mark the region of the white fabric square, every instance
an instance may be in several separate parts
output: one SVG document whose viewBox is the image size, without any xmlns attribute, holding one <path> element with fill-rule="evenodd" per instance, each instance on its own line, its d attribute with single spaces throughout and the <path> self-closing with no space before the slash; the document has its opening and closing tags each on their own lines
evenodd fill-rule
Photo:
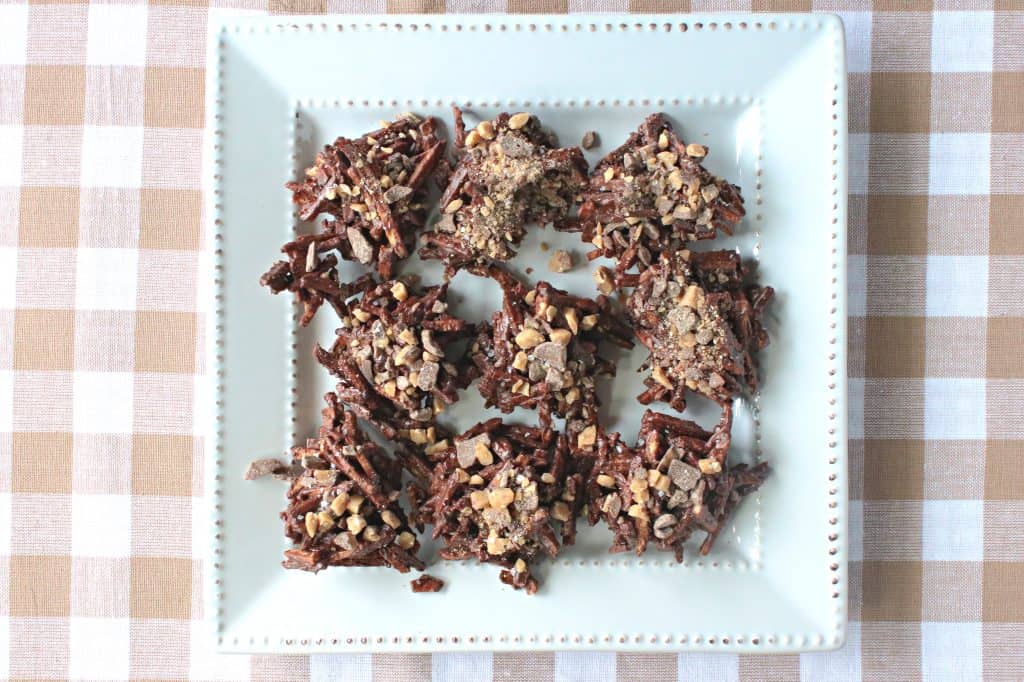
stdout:
<svg viewBox="0 0 1024 682">
<path fill-rule="evenodd" d="M 133 424 L 134 374 L 129 372 L 84 372 L 80 371 L 73 374 L 73 431 L 83 433 L 131 433 Z"/>
<path fill-rule="evenodd" d="M 144 66 L 146 61 L 147 13 L 147 5 L 89 4 L 87 51 L 86 61 L 87 65 L 121 65 Z"/>
<path fill-rule="evenodd" d="M 337 680 L 342 680 L 356 682 L 372 682 L 372 654 L 342 654 L 340 655 L 310 655 L 310 682 L 333 682 Z"/>
<path fill-rule="evenodd" d="M 848 316 L 857 317 L 865 317 L 867 313 L 866 308 L 867 255 L 849 255 L 847 261 L 847 290 L 848 294 L 847 311 Z"/>
<path fill-rule="evenodd" d="M 93 617 L 70 617 L 69 622 L 69 679 L 74 680 L 90 680 L 107 679 L 118 680 L 129 679 L 129 662 L 131 658 L 129 620 L 125 618 Z"/>
<path fill-rule="evenodd" d="M 921 645 L 922 679 L 949 682 L 970 682 L 983 679 L 982 658 L 982 645 L 983 631 L 981 622 L 922 622 L 921 627 Z"/>
<path fill-rule="evenodd" d="M 12 521 L 12 493 L 0 493 L 0 555 L 7 556 L 11 555 Z M 0 618 L 0 621 L 6 622 L 7 618 Z"/>
<path fill-rule="evenodd" d="M 991 72 L 993 65 L 993 13 L 989 11 L 963 12 L 950 11 L 940 11 L 932 13 L 932 62 L 931 71 L 936 72 Z"/>
<path fill-rule="evenodd" d="M 860 378 L 850 377 L 848 381 L 848 421 L 849 437 L 853 439 L 862 439 L 864 436 L 864 406 L 865 384 L 864 378 Z"/>
<path fill-rule="evenodd" d="M 929 193 L 943 195 L 969 194 L 984 195 L 990 192 L 990 152 L 991 142 L 989 133 L 931 133 L 930 138 L 929 161 Z"/>
<path fill-rule="evenodd" d="M 213 646 L 216 638 L 211 622 L 207 620 L 193 620 L 190 624 L 190 667 L 188 680 L 212 680 L 247 681 L 251 679 L 250 670 L 251 657 L 242 655 L 227 655 L 217 653 Z M 338 677 L 339 680 L 347 680 L 347 677 Z"/>
<path fill-rule="evenodd" d="M 8 617 L 0 618 L 0 679 L 9 679 L 10 669 L 10 620 Z"/>
<path fill-rule="evenodd" d="M 436 654 L 432 655 L 432 682 L 490 682 L 493 678 L 493 654 L 489 652 L 476 652 L 474 653 L 456 653 Z M 556 658 L 556 670 L 559 665 Z"/>
<path fill-rule="evenodd" d="M 16 306 L 16 291 L 18 250 L 14 247 L 0 247 L 0 310 L 13 310 Z M 11 230 L 17 230 L 16 226 L 12 225 Z"/>
<path fill-rule="evenodd" d="M 127 495 L 103 494 L 72 494 L 72 555 L 84 557 L 128 557 L 131 553 L 131 497 Z"/>
<path fill-rule="evenodd" d="M 134 249 L 104 248 L 78 248 L 77 253 L 75 297 L 75 307 L 80 310 L 132 310 L 136 307 L 137 296 L 136 286 L 138 270 L 138 252 Z"/>
<path fill-rule="evenodd" d="M 928 378 L 924 380 L 925 404 L 925 429 L 924 436 L 926 440 L 986 439 L 986 381 L 982 379 L 944 378 Z M 968 349 L 964 352 L 984 352 L 984 349 Z"/>
<path fill-rule="evenodd" d="M 951 256 L 929 255 L 926 262 L 926 315 L 930 317 L 986 317 L 988 313 L 988 281 L 989 261 L 987 256 Z M 975 349 L 976 352 L 984 352 L 984 349 Z M 971 348 L 963 351 L 971 353 Z"/>
<path fill-rule="evenodd" d="M 872 52 L 871 48 L 872 30 L 871 12 L 858 11 L 856 12 L 837 12 L 843 23 L 845 31 L 847 62 L 847 70 L 852 73 L 863 73 L 870 72 Z"/>
<path fill-rule="evenodd" d="M 983 542 L 984 534 L 984 502 L 980 500 L 923 500 L 922 559 L 926 561 L 982 561 L 984 557 Z"/>
<path fill-rule="evenodd" d="M 862 679 L 861 656 L 861 640 L 860 623 L 856 621 L 849 621 L 846 627 L 846 644 L 840 649 L 829 652 L 804 653 L 800 655 L 800 668 L 801 680 L 807 682 L 816 682 L 826 680 L 830 682 L 858 682 Z"/>
<path fill-rule="evenodd" d="M 29 4 L 10 4 L 0 5 L 0 26 L 4 29 L 3 38 L 0 42 L 0 65 L 24 65 L 27 60 L 27 35 Z"/>
<path fill-rule="evenodd" d="M 739 678 L 739 661 L 738 656 L 731 654 L 705 653 L 684 653 L 677 656 L 677 679 L 689 682 L 736 682 Z"/>
<path fill-rule="evenodd" d="M 0 370 L 0 433 L 11 433 L 14 431 L 13 422 L 13 406 L 14 376 L 12 371 L 8 370 Z"/>
<path fill-rule="evenodd" d="M 23 127 L 12 125 L 0 125 L 0 187 L 19 187 L 22 182 L 22 153 Z M 4 9 L 0 5 L 0 10 Z"/>
<path fill-rule="evenodd" d="M 848 520 L 849 524 L 848 535 L 848 545 L 849 561 L 863 561 L 864 521 L 863 500 L 849 500 L 849 513 Z"/>
<path fill-rule="evenodd" d="M 143 126 L 84 126 L 81 156 L 81 187 L 111 187 L 136 188 L 141 186 L 142 178 Z"/>
<path fill-rule="evenodd" d="M 848 185 L 849 193 L 853 195 L 866 195 L 868 191 L 869 167 L 870 135 L 865 133 L 849 133 L 848 138 L 848 155 L 849 159 L 848 172 Z"/>
</svg>

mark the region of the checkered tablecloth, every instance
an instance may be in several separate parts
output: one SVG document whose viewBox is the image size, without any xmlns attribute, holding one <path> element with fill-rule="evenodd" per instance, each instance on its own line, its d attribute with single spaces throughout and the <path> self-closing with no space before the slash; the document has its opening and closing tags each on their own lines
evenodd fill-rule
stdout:
<svg viewBox="0 0 1024 682">
<path fill-rule="evenodd" d="M 0 0 L 0 675 L 16 679 L 143 679 L 544 680 L 1024 679 L 1024 216 L 1024 3 L 1020 0 L 697 0 L 677 2 L 610 0 L 428 0 L 417 2 L 365 0 L 171 0 L 10 4 Z M 201 504 L 204 442 L 198 437 L 204 376 L 202 290 L 201 154 L 206 26 L 216 14 L 365 11 L 584 11 L 838 10 L 847 26 L 851 94 L 850 301 L 851 524 L 849 644 L 839 652 L 796 656 L 554 654 L 399 656 L 227 657 L 212 654 L 202 626 Z"/>
</svg>

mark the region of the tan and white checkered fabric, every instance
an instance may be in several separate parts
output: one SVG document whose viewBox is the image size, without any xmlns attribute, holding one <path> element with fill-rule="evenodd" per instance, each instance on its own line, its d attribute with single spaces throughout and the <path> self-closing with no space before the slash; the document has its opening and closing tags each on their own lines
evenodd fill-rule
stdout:
<svg viewBox="0 0 1024 682">
<path fill-rule="evenodd" d="M 393 0 L 181 0 L 0 2 L 0 676 L 22 679 L 492 680 L 802 680 L 1024 679 L 1024 146 L 1024 2 L 1020 0 L 568 0 Z M 202 492 L 203 441 L 197 435 L 204 327 L 197 296 L 202 241 L 201 153 L 206 25 L 211 17 L 236 13 L 312 13 L 354 11 L 645 11 L 753 10 L 838 10 L 847 25 L 851 98 L 850 272 L 851 578 L 849 643 L 840 652 L 797 656 L 553 654 L 400 656 L 228 657 L 212 655 L 202 634 L 201 563 L 191 527 Z"/>
</svg>

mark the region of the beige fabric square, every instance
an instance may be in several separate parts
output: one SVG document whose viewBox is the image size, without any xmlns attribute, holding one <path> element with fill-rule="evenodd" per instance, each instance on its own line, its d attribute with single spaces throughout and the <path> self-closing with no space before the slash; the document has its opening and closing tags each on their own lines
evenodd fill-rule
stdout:
<svg viewBox="0 0 1024 682">
<path fill-rule="evenodd" d="M 326 12 L 326 0 L 269 0 L 268 7 L 269 12 L 273 14 L 322 14 Z M 440 3 L 440 9 L 434 12 L 444 12 L 444 0 L 423 0 L 424 5 L 431 1 L 435 4 Z M 403 11 L 400 9 L 391 9 L 393 2 L 388 2 L 388 12 L 395 12 Z M 406 11 L 426 12 L 431 10 L 424 8 L 416 10 L 408 10 Z M 417 0 L 400 0 L 399 4 L 405 4 L 410 1 L 415 2 Z"/>
<path fill-rule="evenodd" d="M 167 558 L 132 557 L 130 572 L 130 614 L 133 619 L 174 619 L 189 620 L 190 614 L 193 561 L 189 559 Z"/>
<path fill-rule="evenodd" d="M 985 443 L 977 440 L 925 440 L 924 491 L 925 499 L 944 499 L 957 500 L 981 498 L 985 487 Z"/>
<path fill-rule="evenodd" d="M 863 561 L 862 566 L 863 595 L 862 624 L 869 622 L 919 622 L 921 615 L 922 573 L 922 561 Z"/>
<path fill-rule="evenodd" d="M 124 557 L 73 557 L 71 567 L 70 600 L 70 616 L 77 617 L 127 618 L 129 614 L 129 596 L 128 592 L 130 559 Z"/>
<path fill-rule="evenodd" d="M 1012 680 L 1024 679 L 1024 623 L 993 623 L 985 622 L 982 626 L 982 652 L 983 674 L 986 679 L 996 679 L 1000 678 Z"/>
<path fill-rule="evenodd" d="M 922 620 L 938 622 L 961 622 L 980 621 L 982 614 L 982 566 L 980 562 L 966 561 L 928 561 L 923 563 L 923 579 Z"/>
<path fill-rule="evenodd" d="M 75 316 L 72 310 L 38 310 L 25 308 L 16 310 L 15 327 L 14 370 L 73 370 L 75 332 L 74 327 Z"/>
<path fill-rule="evenodd" d="M 493 668 L 494 682 L 515 682 L 516 678 L 535 680 L 553 680 L 555 675 L 555 665 L 554 654 L 547 652 L 537 652 L 527 656 L 519 654 L 495 652 L 493 656 Z M 419 670 L 427 670 L 429 676 L 431 667 L 429 656 L 411 655 L 403 657 L 409 664 L 410 675 L 402 682 L 413 682 L 424 677 L 415 677 Z M 374 682 L 389 682 L 390 678 L 385 673 L 378 677 L 375 673 Z M 387 664 L 383 656 L 374 656 L 375 672 L 378 664 Z"/>
<path fill-rule="evenodd" d="M 865 477 L 865 473 L 864 469 L 866 456 L 865 452 L 867 445 L 866 441 L 861 439 L 850 439 L 848 443 L 848 449 L 849 497 L 853 500 L 862 500 L 864 496 Z"/>
<path fill-rule="evenodd" d="M 921 561 L 923 518 L 923 508 L 921 500 L 874 500 L 866 499 L 863 504 L 863 555 L 866 561 Z M 868 487 L 868 467 L 866 462 L 865 471 L 865 487 Z"/>
<path fill-rule="evenodd" d="M 309 657 L 289 656 L 255 655 L 250 658 L 250 675 L 251 682 L 307 682 L 310 678 L 310 662 Z M 376 673 L 379 665 L 384 665 L 391 659 L 405 659 L 406 655 L 396 654 L 391 654 L 384 656 L 375 656 L 372 668 L 375 674 L 374 682 L 378 680 L 390 682 L 416 682 L 427 678 L 421 677 L 403 679 L 397 676 L 376 678 Z M 426 674 L 431 675 L 430 660 L 430 655 L 420 656 L 427 659 Z M 401 663 L 397 662 L 393 667 L 397 671 L 405 669 Z"/>
<path fill-rule="evenodd" d="M 991 137 L 991 190 L 993 194 L 1024 194 L 1024 154 L 1020 153 L 1024 145 L 1024 133 L 993 133 Z"/>
<path fill-rule="evenodd" d="M 0 310 L 0 370 L 13 370 L 14 354 L 15 322 L 16 314 L 16 310 Z"/>
<path fill-rule="evenodd" d="M 72 381 L 70 372 L 14 372 L 13 427 L 15 432 L 70 432 L 72 428 Z"/>
<path fill-rule="evenodd" d="M 326 7 L 327 14 L 377 14 L 386 12 L 387 4 L 387 0 L 327 0 Z M 505 4 L 503 0 L 496 0 L 496 4 L 500 6 L 500 11 L 505 11 Z"/>
<path fill-rule="evenodd" d="M 141 196 L 141 214 L 139 244 L 140 248 L 153 249 L 188 250 L 197 250 L 201 248 L 203 227 L 202 220 L 202 192 L 197 190 L 153 189 L 143 189 Z"/>
<path fill-rule="evenodd" d="M 664 2 L 657 0 L 629 0 L 628 10 L 633 13 L 685 12 L 691 11 L 691 5 L 690 0 L 668 0 Z"/>
<path fill-rule="evenodd" d="M 27 64 L 84 64 L 86 60 L 87 22 L 87 3 L 76 3 L 45 5 L 35 3 L 29 7 L 27 46 Z"/>
<path fill-rule="evenodd" d="M 70 188 L 77 193 L 81 172 L 82 130 L 77 126 L 26 126 L 23 131 L 22 186 L 62 187 Z"/>
<path fill-rule="evenodd" d="M 568 11 L 568 0 L 508 0 L 508 12 L 521 14 L 530 13 L 564 13 Z M 400 10 L 396 5 L 402 4 L 401 11 L 408 12 L 429 11 L 444 12 L 443 2 L 438 10 L 432 9 L 436 0 L 422 0 L 418 2 L 414 0 L 408 0 L 404 3 L 389 0 L 388 5 L 388 12 Z M 423 6 L 422 10 L 417 8 Z"/>
<path fill-rule="evenodd" d="M 735 11 L 750 11 L 752 2 L 749 0 L 691 0 L 691 11 L 696 12 L 712 12 Z"/>
<path fill-rule="evenodd" d="M 1024 544 L 1020 540 L 1020 520 L 1024 515 L 1024 501 L 1014 500 L 1003 501 L 999 500 L 991 501 L 987 499 L 984 503 L 983 525 L 984 529 L 984 556 L 986 561 L 1024 562 Z M 1024 612 L 1024 596 L 1021 595 L 1019 608 Z"/>
<path fill-rule="evenodd" d="M 902 378 L 923 378 L 925 366 L 925 317 L 879 317 L 869 316 L 866 320 L 866 332 L 867 346 L 865 362 L 865 377 Z"/>
<path fill-rule="evenodd" d="M 868 133 L 870 128 L 871 104 L 871 74 L 865 73 L 849 73 L 847 77 L 848 89 L 848 112 L 849 132 L 854 133 Z"/>
<path fill-rule="evenodd" d="M 1019 0 L 999 0 L 1002 7 L 997 6 L 997 10 L 1008 10 L 1012 8 L 1017 11 L 996 11 L 993 22 L 993 35 L 994 39 L 993 54 L 993 71 L 1017 71 L 1024 70 L 1024 46 L 1021 42 L 1020 37 L 1024 32 L 1024 14 L 1020 11 Z"/>
<path fill-rule="evenodd" d="M 977 378 L 985 375 L 986 354 L 980 351 L 986 346 L 986 318 L 938 317 L 925 318 L 925 337 L 923 345 L 925 360 L 925 377 Z"/>
<path fill-rule="evenodd" d="M 990 200 L 997 199 L 988 195 L 933 195 L 928 197 L 928 207 L 927 250 L 932 255 L 986 255 L 988 251 L 988 236 L 990 220 Z"/>
<path fill-rule="evenodd" d="M 26 83 L 24 99 L 24 120 L 26 125 L 69 126 L 80 125 L 84 122 L 85 98 L 85 67 L 76 65 L 60 65 L 56 66 L 28 65 L 26 69 Z"/>
<path fill-rule="evenodd" d="M 431 674 L 431 662 L 429 653 L 403 653 L 396 655 L 386 655 L 374 654 L 373 660 L 374 668 L 374 682 L 414 682 L 427 679 Z M 493 670 L 498 671 L 497 659 Z"/>
<path fill-rule="evenodd" d="M 812 4 L 811 0 L 753 0 L 750 8 L 754 11 L 791 12 L 806 12 L 812 10 Z"/>
<path fill-rule="evenodd" d="M 931 81 L 932 74 L 925 72 L 875 72 L 871 76 L 870 132 L 908 133 L 928 133 L 930 124 Z"/>
<path fill-rule="evenodd" d="M 143 126 L 143 110 L 145 94 L 143 84 L 143 67 L 116 65 L 90 66 L 85 67 L 85 124 L 92 125 Z"/>
<path fill-rule="evenodd" d="M 868 254 L 876 255 L 926 255 L 928 251 L 928 213 L 929 197 L 925 195 L 900 195 L 872 194 L 867 197 L 868 215 Z"/>
<path fill-rule="evenodd" d="M 995 378 L 1018 379 L 1024 378 L 1024 346 L 1021 341 L 1024 337 L 1024 317 L 992 317 L 987 319 L 987 376 Z"/>
<path fill-rule="evenodd" d="M 993 316 L 1007 316 L 1024 317 L 1024 298 L 1020 294 L 1020 283 L 1024 281 L 1024 259 L 1015 256 L 993 255 L 989 257 L 988 288 L 988 315 Z"/>
<path fill-rule="evenodd" d="M 984 622 L 1024 623 L 1024 595 L 1019 587 L 1024 583 L 1024 563 L 1017 561 L 1003 561 L 985 560 L 983 571 L 983 618 Z"/>
<path fill-rule="evenodd" d="M 865 500 L 921 500 L 924 486 L 924 455 L 925 441 L 919 440 L 885 439 L 870 439 L 864 441 L 864 485 L 863 496 Z"/>
<path fill-rule="evenodd" d="M 867 379 L 865 383 L 864 406 L 864 431 L 866 435 L 875 438 L 922 438 L 924 434 L 924 391 L 923 382 L 918 380 L 899 380 Z"/>
<path fill-rule="evenodd" d="M 191 67 L 202 68 L 205 64 L 207 11 L 200 7 L 186 7 L 175 5 L 151 5 L 148 9 L 147 67 L 160 66 Z"/>
<path fill-rule="evenodd" d="M 898 11 L 890 12 L 880 11 L 878 0 L 876 0 L 872 23 L 871 51 L 872 57 L 872 72 L 885 71 L 929 72 L 931 68 L 931 29 L 932 17 L 930 12 L 907 12 L 905 0 L 892 0 L 899 3 Z M 914 0 L 930 6 L 928 0 Z"/>
<path fill-rule="evenodd" d="M 10 620 L 9 635 L 12 653 L 9 672 L 11 680 L 68 680 L 70 629 L 68 620 L 63 617 L 31 617 L 25 618 L 15 617 Z"/>
<path fill-rule="evenodd" d="M 925 314 L 925 277 L 926 259 L 922 256 L 876 256 L 867 258 L 866 271 L 866 298 L 867 308 L 874 316 L 906 316 L 919 317 Z"/>
<path fill-rule="evenodd" d="M 12 490 L 16 493 L 71 493 L 72 487 L 73 437 L 71 433 L 63 432 L 52 433 L 15 431 L 12 435 Z"/>
<path fill-rule="evenodd" d="M 204 68 L 157 67 L 152 66 L 145 68 L 145 125 L 155 127 L 180 128 L 202 128 L 204 124 L 205 81 Z"/>
<path fill-rule="evenodd" d="M 985 444 L 984 499 L 995 501 L 1005 500 L 1024 501 L 1024 441 L 1014 440 L 990 440 Z"/>
<path fill-rule="evenodd" d="M 70 556 L 48 556 L 14 555 L 10 557 L 10 615 L 14 618 L 66 618 L 70 611 L 69 591 L 70 587 Z"/>
<path fill-rule="evenodd" d="M 172 434 L 192 432 L 193 424 L 193 376 L 144 373 L 137 373 L 135 377 L 134 427 L 133 432 L 140 433 Z"/>
<path fill-rule="evenodd" d="M 740 682 L 761 682 L 768 679 L 774 682 L 801 682 L 800 655 L 781 654 L 779 655 L 744 655 L 739 657 L 739 673 L 738 678 Z M 670 680 L 671 676 L 663 679 Z M 674 662 L 676 657 L 672 657 Z"/>
<path fill-rule="evenodd" d="M 80 195 L 78 187 L 24 187 L 21 191 L 18 226 L 18 240 L 20 246 L 34 248 L 73 248 L 78 244 Z"/>
<path fill-rule="evenodd" d="M 932 132 L 988 132 L 993 112 L 993 84 L 998 82 L 991 73 L 937 73 L 931 74 L 932 83 L 930 128 Z"/>
<path fill-rule="evenodd" d="M 134 358 L 135 313 L 126 311 L 80 310 L 75 313 L 74 346 L 75 368 L 80 371 L 132 371 L 134 367 Z"/>
<path fill-rule="evenodd" d="M 71 554 L 71 496 L 66 494 L 36 493 L 17 493 L 12 497 L 11 548 L 12 555 L 32 556 L 36 555 L 65 556 Z M 68 462 L 61 467 L 69 470 L 72 463 Z"/>
<path fill-rule="evenodd" d="M 131 485 L 132 493 L 136 495 L 189 496 L 194 494 L 193 467 L 196 450 L 195 438 L 189 436 L 166 434 L 135 434 L 132 443 L 132 468 Z"/>
<path fill-rule="evenodd" d="M 888 194 L 897 193 L 927 193 L 928 189 L 930 144 L 929 135 L 925 133 L 902 134 L 886 133 L 876 133 L 871 135 L 869 144 L 868 193 Z"/>
<path fill-rule="evenodd" d="M 868 621 L 861 624 L 861 669 L 863 682 L 890 682 L 894 680 L 916 680 L 921 678 L 921 628 L 919 623 L 889 623 Z"/>
<path fill-rule="evenodd" d="M 129 672 L 131 680 L 180 679 L 187 679 L 189 675 L 190 661 L 190 623 L 186 621 L 161 619 L 145 619 L 133 618 L 130 622 L 130 665 Z"/>
<path fill-rule="evenodd" d="M 143 187 L 148 188 L 183 189 L 201 190 L 202 186 L 201 164 L 203 131 L 199 129 L 146 128 L 144 133 L 143 152 Z"/>
<path fill-rule="evenodd" d="M 196 366 L 197 315 L 193 313 L 146 311 L 140 311 L 136 314 L 135 337 L 135 370 L 139 372 L 194 373 Z"/>
<path fill-rule="evenodd" d="M 678 674 L 678 657 L 674 655 L 643 653 L 621 653 L 616 656 L 616 682 L 646 682 L 650 680 L 669 680 Z M 531 679 L 545 679 L 534 675 Z M 552 674 L 555 668 L 552 664 Z M 514 669 L 519 670 L 518 665 Z M 549 679 L 555 679 L 553 675 Z"/>
<path fill-rule="evenodd" d="M 26 80 L 25 69 L 23 65 L 0 65 L 0 112 L 0 125 L 19 125 L 23 124 L 25 87 Z"/>
<path fill-rule="evenodd" d="M 131 492 L 131 459 L 132 437 L 124 434 L 93 434 L 77 433 L 74 437 L 73 487 L 75 494 L 127 494 Z"/>
<path fill-rule="evenodd" d="M 15 279 L 17 306 L 25 308 L 54 309 L 70 309 L 74 307 L 75 295 L 75 270 L 73 266 L 75 262 L 75 251 L 69 248 L 28 248 L 22 247 L 17 250 L 18 267 Z"/>
<path fill-rule="evenodd" d="M 162 251 L 140 250 L 139 255 L 139 269 L 137 283 L 137 308 L 141 311 L 151 310 L 164 311 L 194 312 L 197 308 L 196 291 L 199 263 L 198 253 L 175 251 Z"/>
<path fill-rule="evenodd" d="M 140 200 L 140 190 L 132 188 L 96 188 L 89 187 L 81 189 L 80 199 L 79 236 L 79 245 L 83 247 L 106 248 L 136 248 L 139 244 Z"/>
<path fill-rule="evenodd" d="M 990 196 L 989 227 L 989 240 L 988 245 L 989 253 L 996 255 L 1024 255 L 1024 241 L 1021 237 L 1020 231 L 1020 220 L 1024 213 L 1024 195 L 1010 195 L 1005 194 Z"/>
<path fill-rule="evenodd" d="M 191 559 L 192 543 L 192 497 L 173 497 L 146 495 L 134 495 L 131 499 L 131 557 L 149 557 L 162 560 L 169 558 L 187 560 Z M 186 608 L 192 603 L 192 593 L 191 576 L 189 576 L 188 593 L 182 597 Z"/>
</svg>

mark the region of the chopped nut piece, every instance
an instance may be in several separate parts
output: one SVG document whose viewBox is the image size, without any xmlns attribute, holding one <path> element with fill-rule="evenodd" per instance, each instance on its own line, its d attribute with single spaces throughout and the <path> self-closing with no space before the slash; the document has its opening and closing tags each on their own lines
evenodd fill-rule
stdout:
<svg viewBox="0 0 1024 682">
<path fill-rule="evenodd" d="M 482 490 L 480 491 L 474 491 L 470 493 L 470 498 L 471 504 L 474 509 L 481 510 L 485 508 L 489 505 L 489 496 L 487 492 Z"/>
<path fill-rule="evenodd" d="M 404 549 L 409 549 L 414 546 L 416 541 L 415 536 L 410 532 L 404 531 L 397 536 L 397 544 Z"/>
<path fill-rule="evenodd" d="M 605 474 L 599 474 L 596 479 L 597 483 L 602 487 L 607 488 L 615 488 L 616 484 L 615 480 L 612 476 Z"/>
<path fill-rule="evenodd" d="M 346 505 L 346 509 L 353 514 L 357 514 L 365 500 L 365 498 L 361 495 L 351 495 Z"/>
<path fill-rule="evenodd" d="M 561 273 L 567 272 L 571 270 L 573 266 L 573 257 L 568 251 L 561 249 L 554 251 L 548 262 L 548 267 L 552 272 Z"/>
<path fill-rule="evenodd" d="M 552 517 L 559 521 L 565 522 L 570 519 L 571 513 L 568 505 L 564 502 L 560 501 L 553 502 L 551 513 Z"/>
<path fill-rule="evenodd" d="M 305 515 L 305 527 L 308 534 L 311 537 L 315 536 L 319 527 L 319 520 L 317 515 L 311 512 L 310 512 Z"/>
<path fill-rule="evenodd" d="M 488 466 L 493 463 L 493 455 L 491 451 L 483 441 L 478 441 L 475 446 L 474 452 L 476 460 L 483 466 Z"/>
<path fill-rule="evenodd" d="M 721 465 L 719 461 L 715 459 L 707 458 L 698 461 L 698 467 L 703 474 L 713 474 L 721 472 Z"/>
<path fill-rule="evenodd" d="M 398 516 L 393 512 L 389 510 L 384 510 L 381 514 L 382 519 L 386 525 L 393 529 L 398 529 L 402 524 L 402 523 Z"/>
<path fill-rule="evenodd" d="M 400 281 L 396 281 L 391 288 L 391 292 L 394 298 L 398 301 L 406 301 L 408 294 L 405 284 Z"/>
<path fill-rule="evenodd" d="M 665 374 L 664 369 L 660 366 L 655 365 L 652 369 L 652 378 L 659 384 L 670 390 L 673 388 L 673 384 Z"/>
<path fill-rule="evenodd" d="M 564 346 L 568 346 L 574 336 L 571 331 L 567 329 L 555 329 L 550 332 L 549 336 L 552 342 Z"/>
<path fill-rule="evenodd" d="M 508 122 L 508 127 L 512 130 L 517 130 L 524 127 L 529 121 L 531 117 L 529 113 L 518 113 L 509 117 Z"/>
<path fill-rule="evenodd" d="M 516 335 L 515 340 L 516 345 L 523 349 L 530 349 L 540 344 L 544 341 L 544 337 L 536 330 L 531 328 L 525 328 Z"/>
<path fill-rule="evenodd" d="M 577 437 L 577 446 L 581 449 L 589 449 L 595 444 L 597 435 L 597 427 L 594 425 L 590 425 L 582 430 Z"/>
<path fill-rule="evenodd" d="M 501 509 L 506 507 L 512 503 L 515 497 L 514 493 L 510 488 L 505 487 L 492 490 L 488 492 L 488 500 L 491 507 Z"/>
</svg>

